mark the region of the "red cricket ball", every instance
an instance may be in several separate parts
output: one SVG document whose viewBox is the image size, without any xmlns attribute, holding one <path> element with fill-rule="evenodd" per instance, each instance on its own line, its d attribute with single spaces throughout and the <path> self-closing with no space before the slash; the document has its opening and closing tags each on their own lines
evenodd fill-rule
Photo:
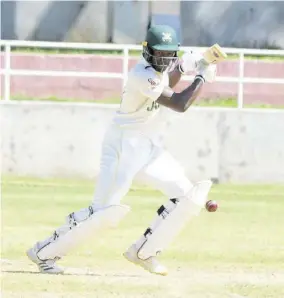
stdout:
<svg viewBox="0 0 284 298">
<path fill-rule="evenodd" d="M 207 201 L 205 206 L 207 211 L 210 212 L 214 212 L 218 209 L 218 205 L 216 201 L 212 200 L 208 200 L 210 201 Z"/>
</svg>

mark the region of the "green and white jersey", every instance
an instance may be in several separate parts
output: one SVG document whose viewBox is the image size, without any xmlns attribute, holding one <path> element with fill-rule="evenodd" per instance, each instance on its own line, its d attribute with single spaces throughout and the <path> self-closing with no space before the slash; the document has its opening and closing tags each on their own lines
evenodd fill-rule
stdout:
<svg viewBox="0 0 284 298">
<path fill-rule="evenodd" d="M 166 120 L 169 109 L 159 105 L 156 101 L 161 94 L 165 86 L 169 86 L 169 76 L 167 72 L 161 73 L 155 71 L 145 59 L 141 59 L 128 74 L 128 79 L 122 96 L 122 100 L 119 109 L 115 115 L 112 122 L 122 128 L 126 128 L 138 130 L 150 136 L 154 133 L 162 130 Z"/>
</svg>

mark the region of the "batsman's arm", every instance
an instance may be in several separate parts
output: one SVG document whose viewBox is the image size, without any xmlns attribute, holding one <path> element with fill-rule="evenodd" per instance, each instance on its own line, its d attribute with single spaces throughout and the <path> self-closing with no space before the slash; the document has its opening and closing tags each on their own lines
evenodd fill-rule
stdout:
<svg viewBox="0 0 284 298">
<path fill-rule="evenodd" d="M 181 71 L 180 70 L 180 65 L 178 64 L 173 71 L 169 73 L 169 86 L 172 88 L 174 88 L 180 80 L 182 75 Z"/>
<path fill-rule="evenodd" d="M 177 64 L 175 68 L 172 72 L 169 73 L 169 87 L 174 88 L 180 80 L 182 76 L 182 75 L 187 74 L 191 72 L 195 72 L 199 61 L 203 58 L 202 54 L 197 52 L 190 51 L 185 53 L 179 59 Z"/>
<path fill-rule="evenodd" d="M 183 75 L 189 72 L 193 72 L 195 69 L 199 58 L 200 61 L 201 57 L 203 57 L 199 54 L 193 53 L 192 51 L 184 54 L 179 60 L 175 68 L 172 72 L 169 73 L 169 87 L 174 88 L 180 80 L 182 76 Z"/>
<path fill-rule="evenodd" d="M 158 103 L 180 113 L 185 112 L 197 98 L 201 91 L 205 81 L 203 77 L 199 75 L 197 75 L 194 80 L 193 83 L 182 91 L 178 93 L 174 92 L 170 87 L 165 87 L 165 88 L 160 96 L 157 100 Z"/>
</svg>

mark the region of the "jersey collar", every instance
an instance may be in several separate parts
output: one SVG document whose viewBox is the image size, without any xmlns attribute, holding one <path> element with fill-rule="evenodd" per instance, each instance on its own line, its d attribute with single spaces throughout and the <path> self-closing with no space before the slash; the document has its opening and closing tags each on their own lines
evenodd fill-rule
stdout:
<svg viewBox="0 0 284 298">
<path fill-rule="evenodd" d="M 142 57 L 141 60 L 141 62 L 145 67 L 148 66 L 152 67 L 151 64 L 146 61 L 144 57 Z"/>
</svg>

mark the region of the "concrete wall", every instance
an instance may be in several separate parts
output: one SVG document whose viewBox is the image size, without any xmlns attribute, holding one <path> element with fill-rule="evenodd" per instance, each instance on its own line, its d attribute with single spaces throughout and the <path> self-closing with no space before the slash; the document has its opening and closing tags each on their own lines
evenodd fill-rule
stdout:
<svg viewBox="0 0 284 298">
<path fill-rule="evenodd" d="M 280 110 L 248 110 L 204 108 L 192 108 L 184 114 L 176 114 L 177 118 L 167 128 L 169 133 L 165 140 L 165 146 L 185 167 L 188 177 L 194 180 L 209 178 L 217 179 L 221 182 L 242 183 L 284 183 L 284 112 Z M 2 144 L 2 173 L 12 173 L 17 175 L 54 176 L 70 176 L 88 178 L 96 177 L 99 169 L 100 147 L 105 130 L 114 112 L 113 107 L 98 106 L 86 104 L 62 104 L 27 102 L 17 102 L 5 103 L 0 104 L 1 112 Z"/>
<path fill-rule="evenodd" d="M 278 1 L 141 1 L 128 1 L 54 1 L 1 1 L 1 38 L 6 39 L 17 39 L 100 42 L 131 43 L 140 43 L 144 38 L 149 22 L 156 23 L 167 23 L 173 26 L 177 30 L 183 45 L 200 46 L 207 46 L 217 42 L 224 46 L 231 47 L 284 47 L 284 2 Z"/>
<path fill-rule="evenodd" d="M 284 2 L 274 1 L 181 1 L 181 25 L 183 36 L 183 43 L 187 45 L 195 45 L 206 46 L 217 42 L 223 45 L 234 47 L 262 48 L 273 47 L 279 47 L 284 48 Z"/>
<path fill-rule="evenodd" d="M 107 1 L 90 1 L 84 5 L 77 18 L 72 25 L 70 29 L 66 34 L 65 40 L 69 41 L 84 42 L 110 42 L 112 38 L 113 18 L 112 2 L 108 3 Z"/>
<path fill-rule="evenodd" d="M 108 42 L 110 38 L 109 25 L 111 25 L 111 17 L 108 8 L 109 4 L 108 1 L 18 1 L 1 1 L 1 38 L 6 39 L 35 40 L 62 41 L 79 41 Z"/>
<path fill-rule="evenodd" d="M 112 40 L 114 43 L 141 44 L 144 40 L 147 32 L 149 21 L 149 2 L 145 1 L 112 1 L 113 9 L 113 17 Z"/>
</svg>

